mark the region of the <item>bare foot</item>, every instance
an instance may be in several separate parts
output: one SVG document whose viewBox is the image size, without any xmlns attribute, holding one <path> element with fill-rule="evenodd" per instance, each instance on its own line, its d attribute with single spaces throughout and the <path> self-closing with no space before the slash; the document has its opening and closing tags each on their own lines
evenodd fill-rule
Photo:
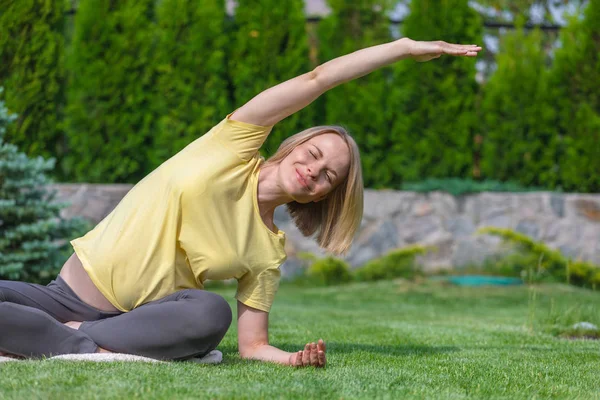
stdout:
<svg viewBox="0 0 600 400">
<path fill-rule="evenodd" d="M 97 349 L 96 353 L 114 353 L 98 346 L 98 351 Z"/>
<path fill-rule="evenodd" d="M 67 326 L 68 326 L 74 329 L 78 330 L 82 322 L 76 321 L 69 321 L 63 324 Z"/>
<path fill-rule="evenodd" d="M 82 323 L 83 322 L 73 321 L 69 321 L 63 324 L 72 328 L 78 330 Z M 98 346 L 98 351 L 97 349 L 96 353 L 112 353 L 112 352 Z"/>
</svg>

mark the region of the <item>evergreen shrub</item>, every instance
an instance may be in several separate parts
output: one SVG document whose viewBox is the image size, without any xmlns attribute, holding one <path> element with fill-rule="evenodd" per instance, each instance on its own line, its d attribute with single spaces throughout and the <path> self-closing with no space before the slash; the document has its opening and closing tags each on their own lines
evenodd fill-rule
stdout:
<svg viewBox="0 0 600 400">
<path fill-rule="evenodd" d="M 542 36 L 539 30 L 526 33 L 521 19 L 516 30 L 502 37 L 501 51 L 497 56 L 497 69 L 485 85 L 481 111 L 482 126 L 484 127 L 481 160 L 481 171 L 484 178 L 504 181 L 515 180 L 523 186 L 530 187 L 536 186 L 557 187 L 558 167 L 556 157 L 557 136 L 556 128 L 549 122 L 554 111 L 548 101 L 547 74 L 545 59 L 546 53 L 542 45 Z"/>
<path fill-rule="evenodd" d="M 157 41 L 155 27 L 152 23 L 155 0 L 118 1 L 88 0 L 79 3 L 71 45 L 67 57 L 69 81 L 66 120 L 67 135 L 70 149 L 63 166 L 67 174 L 75 181 L 106 183 L 119 182 L 135 183 L 145 176 L 151 169 L 150 153 L 159 118 L 153 105 L 158 97 L 156 82 Z"/>
<path fill-rule="evenodd" d="M 340 259 L 331 256 L 314 261 L 307 271 L 307 275 L 312 282 L 323 285 L 333 285 L 345 283 L 351 281 L 352 279 L 349 266 L 346 262 Z"/>
<path fill-rule="evenodd" d="M 403 82 L 391 83 L 391 69 L 384 68 L 372 72 L 365 76 L 345 83 L 327 92 L 314 104 L 326 118 L 321 124 L 340 125 L 347 129 L 361 150 L 361 161 L 363 169 L 363 179 L 365 186 L 374 188 L 392 185 L 393 161 L 390 157 L 389 149 L 393 142 L 390 133 L 391 122 L 398 114 L 388 101 L 390 91 L 403 90 Z M 354 2 L 336 0 L 328 2 L 333 12 L 319 22 L 317 30 L 319 42 L 319 59 L 321 65 L 335 58 L 370 46 L 379 45 L 393 40 L 390 33 L 388 13 L 393 5 L 391 1 L 370 0 Z"/>
<path fill-rule="evenodd" d="M 310 72 L 314 67 L 310 62 L 303 0 L 263 0 L 259 2 L 253 1 L 240 1 L 235 10 L 234 23 L 231 29 L 233 33 L 232 42 L 227 56 L 229 76 L 231 80 L 234 106 L 240 107 L 264 90 L 300 75 Z M 275 126 L 261 149 L 261 154 L 266 157 L 274 154 L 283 140 L 290 136 L 314 125 L 315 119 L 315 108 L 307 107 L 280 122 Z"/>
<path fill-rule="evenodd" d="M 156 131 L 152 140 L 152 146 L 148 150 L 150 164 L 148 168 L 153 169 L 187 145 L 207 132 L 232 111 L 228 93 L 226 47 L 229 43 L 228 33 L 225 24 L 225 10 L 223 2 L 215 0 L 199 2 L 192 0 L 164 0 L 156 5 L 156 33 L 158 37 L 154 66 L 157 70 L 157 96 L 151 100 L 158 116 Z"/>
<path fill-rule="evenodd" d="M 449 193 L 455 196 L 474 193 L 489 192 L 520 192 L 543 191 L 547 189 L 539 187 L 527 187 L 515 182 L 503 182 L 492 180 L 477 181 L 468 178 L 464 179 L 458 178 L 431 178 L 416 182 L 407 182 L 401 185 L 401 190 L 420 192 L 424 192 L 441 191 Z"/>
<path fill-rule="evenodd" d="M 81 219 L 64 220 L 60 216 L 60 211 L 67 204 L 54 202 L 56 191 L 50 192 L 44 187 L 51 182 L 46 174 L 54 167 L 55 159 L 46 160 L 41 157 L 31 158 L 18 151 L 17 147 L 4 141 L 3 137 L 9 124 L 17 119 L 16 115 L 10 115 L 3 102 L 0 102 L 0 274 L 0 279 L 20 280 L 38 283 L 46 283 L 57 275 L 68 255 L 71 246 L 64 240 L 79 235 L 89 228 L 89 224 Z"/>
<path fill-rule="evenodd" d="M 506 242 L 515 245 L 517 251 L 509 254 L 496 263 L 495 268 L 508 272 L 513 271 L 515 276 L 520 276 L 527 282 L 550 280 L 551 281 L 567 283 L 595 289 L 600 286 L 600 267 L 591 263 L 579 260 L 573 260 L 563 255 L 560 251 L 551 249 L 543 243 L 536 241 L 525 235 L 508 229 L 492 227 L 485 227 L 478 230 L 478 234 L 489 234 L 501 237 Z"/>
<path fill-rule="evenodd" d="M 600 1 L 594 0 L 588 2 L 583 19 L 573 16 L 568 25 L 560 31 L 560 48 L 556 49 L 554 61 L 549 73 L 549 88 L 552 108 L 556 111 L 552 123 L 558 129 L 559 145 L 559 183 L 565 191 L 586 192 L 600 192 L 600 119 L 600 98 L 599 94 L 600 81 Z"/>
<path fill-rule="evenodd" d="M 369 261 L 363 266 L 354 271 L 354 276 L 357 281 L 373 281 L 387 279 L 393 279 L 397 278 L 412 279 L 423 274 L 420 268 L 415 262 L 415 258 L 419 255 L 424 254 L 433 248 L 425 246 L 415 245 L 391 251 L 385 255 Z"/>
<path fill-rule="evenodd" d="M 428 178 L 442 178 L 451 177 L 462 178 L 477 177 L 474 168 L 474 140 L 480 129 L 476 111 L 476 100 L 478 85 L 476 81 L 475 58 L 444 56 L 428 62 L 420 63 L 413 60 L 407 60 L 394 64 L 392 88 L 386 108 L 394 111 L 393 123 L 389 131 L 379 133 L 391 137 L 392 144 L 386 151 L 386 167 L 391 170 L 392 178 L 387 181 L 397 184 L 407 181 L 418 181 Z M 469 5 L 467 0 L 420 0 L 410 2 L 410 12 L 402 26 L 402 35 L 414 40 L 428 41 L 443 40 L 450 43 L 471 44 L 482 44 L 482 24 L 480 15 Z"/>
<path fill-rule="evenodd" d="M 24 0 L 14 1 L 0 0 L 0 79 L 5 89 L 3 97 L 8 108 L 18 115 L 14 123 L 7 128 L 6 139 L 31 156 L 62 157 L 66 151 L 63 125 L 65 100 L 64 89 L 65 73 L 64 56 L 65 51 L 64 38 L 65 12 L 67 5 L 66 0 Z"/>
</svg>

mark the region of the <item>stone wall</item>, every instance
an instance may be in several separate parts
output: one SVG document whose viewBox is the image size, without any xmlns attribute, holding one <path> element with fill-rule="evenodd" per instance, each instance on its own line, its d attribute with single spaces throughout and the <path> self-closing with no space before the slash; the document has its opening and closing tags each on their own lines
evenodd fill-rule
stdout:
<svg viewBox="0 0 600 400">
<path fill-rule="evenodd" d="M 354 268 L 392 249 L 414 244 L 436 245 L 438 251 L 422 257 L 420 261 L 428 270 L 445 269 L 471 264 L 478 264 L 488 257 L 506 251 L 498 237 L 476 234 L 478 227 L 491 226 L 513 229 L 543 242 L 569 256 L 600 264 L 600 195 L 564 194 L 546 192 L 524 193 L 483 193 L 456 197 L 442 192 L 422 193 L 366 190 L 364 217 L 353 248 L 345 258 Z M 52 187 L 58 191 L 57 200 L 71 202 L 71 206 L 63 211 L 64 217 L 79 216 L 98 222 L 112 210 L 132 186 L 126 185 L 57 184 Z M 303 264 L 295 255 L 302 250 L 324 256 L 314 241 L 303 237 L 291 222 L 284 207 L 279 207 L 275 214 L 275 222 L 280 229 L 286 232 L 286 249 L 289 260 L 282 266 L 283 274 L 288 276 L 294 274 Z"/>
</svg>

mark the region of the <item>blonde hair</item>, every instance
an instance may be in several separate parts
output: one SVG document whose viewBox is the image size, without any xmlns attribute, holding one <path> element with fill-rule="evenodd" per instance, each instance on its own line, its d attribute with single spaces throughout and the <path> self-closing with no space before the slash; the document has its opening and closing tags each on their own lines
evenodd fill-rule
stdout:
<svg viewBox="0 0 600 400">
<path fill-rule="evenodd" d="M 316 126 L 298 133 L 284 140 L 276 152 L 264 163 L 263 167 L 274 164 L 278 164 L 298 146 L 316 136 L 328 133 L 338 134 L 347 144 L 350 152 L 350 162 L 348 174 L 345 180 L 329 193 L 326 198 L 316 203 L 312 202 L 304 204 L 293 201 L 286 204 L 287 209 L 295 224 L 304 236 L 308 237 L 319 231 L 316 240 L 320 247 L 336 255 L 345 255 L 351 247 L 354 237 L 360 226 L 363 213 L 363 184 L 362 171 L 359 150 L 357 144 L 344 128 L 337 126 Z"/>
</svg>

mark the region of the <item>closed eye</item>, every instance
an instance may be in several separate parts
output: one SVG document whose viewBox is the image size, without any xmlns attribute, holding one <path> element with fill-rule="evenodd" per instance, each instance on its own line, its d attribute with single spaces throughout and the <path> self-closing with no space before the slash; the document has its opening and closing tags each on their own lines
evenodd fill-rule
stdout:
<svg viewBox="0 0 600 400">
<path fill-rule="evenodd" d="M 331 182 L 332 184 L 332 179 L 329 174 L 326 174 L 326 177 L 330 184 Z M 309 153 L 316 159 L 317 159 L 316 155 L 311 151 L 309 149 Z"/>
</svg>

